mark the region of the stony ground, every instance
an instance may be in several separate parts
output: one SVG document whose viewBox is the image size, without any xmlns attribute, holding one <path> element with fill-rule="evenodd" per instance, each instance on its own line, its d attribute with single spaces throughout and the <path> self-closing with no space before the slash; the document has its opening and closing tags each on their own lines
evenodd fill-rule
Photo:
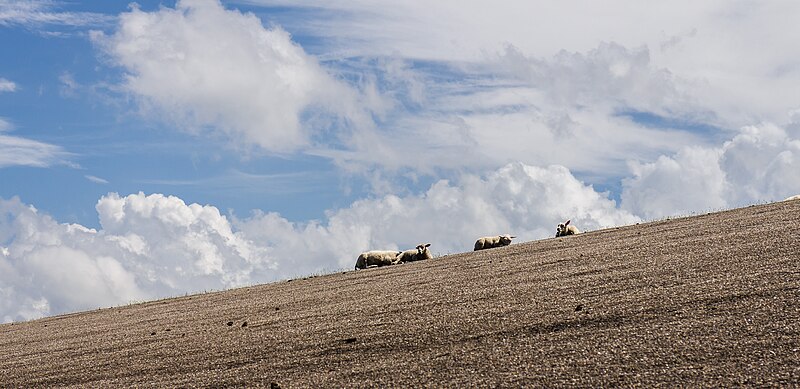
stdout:
<svg viewBox="0 0 800 389">
<path fill-rule="evenodd" d="M 382 387 L 663 386 L 800 386 L 800 201 L 791 201 L 512 245 L 504 248 L 441 257 L 428 261 L 324 276 L 69 315 L 0 326 L 0 387 L 68 386 L 177 387 L 181 386 L 314 387 Z"/>
</svg>

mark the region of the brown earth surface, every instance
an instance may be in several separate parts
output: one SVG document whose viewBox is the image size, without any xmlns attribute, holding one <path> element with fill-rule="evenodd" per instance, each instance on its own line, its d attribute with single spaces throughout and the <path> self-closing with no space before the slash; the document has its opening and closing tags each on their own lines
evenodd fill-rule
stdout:
<svg viewBox="0 0 800 389">
<path fill-rule="evenodd" d="M 222 386 L 273 387 L 455 387 L 760 386 L 800 386 L 800 201 L 790 201 L 530 242 L 495 249 L 445 256 L 426 261 L 308 278 L 67 315 L 0 326 L 0 387 L 69 386 L 175 387 Z"/>
</svg>

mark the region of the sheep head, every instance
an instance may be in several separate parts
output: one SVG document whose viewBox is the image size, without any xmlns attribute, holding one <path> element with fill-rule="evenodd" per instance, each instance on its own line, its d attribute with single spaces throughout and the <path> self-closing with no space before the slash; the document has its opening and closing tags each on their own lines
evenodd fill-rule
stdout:
<svg viewBox="0 0 800 389">
<path fill-rule="evenodd" d="M 511 236 L 507 234 L 505 235 L 499 235 L 500 241 L 503 245 L 508 245 L 510 244 L 512 239 L 517 237 L 513 236 Z"/>
<path fill-rule="evenodd" d="M 567 220 L 566 222 L 558 224 L 557 229 L 556 237 L 567 235 L 567 227 L 570 223 L 571 220 Z"/>
<path fill-rule="evenodd" d="M 417 250 L 419 255 L 423 255 L 428 251 L 428 247 L 432 244 L 428 243 L 426 244 L 420 244 L 417 246 L 416 247 Z"/>
</svg>

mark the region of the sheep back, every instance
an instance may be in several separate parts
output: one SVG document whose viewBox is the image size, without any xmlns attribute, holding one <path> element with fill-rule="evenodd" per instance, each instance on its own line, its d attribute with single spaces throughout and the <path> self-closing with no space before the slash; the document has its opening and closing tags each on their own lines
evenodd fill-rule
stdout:
<svg viewBox="0 0 800 389">
<path fill-rule="evenodd" d="M 474 248 L 474 252 L 479 250 L 505 246 L 509 245 L 514 237 L 506 235 L 502 235 L 498 236 L 486 237 L 479 238 L 476 242 Z"/>
</svg>

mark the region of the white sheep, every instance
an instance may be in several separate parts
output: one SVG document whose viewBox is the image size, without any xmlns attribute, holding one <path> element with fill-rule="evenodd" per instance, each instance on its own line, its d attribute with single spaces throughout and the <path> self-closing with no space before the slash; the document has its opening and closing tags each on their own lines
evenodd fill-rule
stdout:
<svg viewBox="0 0 800 389">
<path fill-rule="evenodd" d="M 503 235 L 487 237 L 481 237 L 475 242 L 474 251 L 493 248 L 498 247 L 506 246 L 510 244 L 512 239 L 517 237 L 507 234 Z"/>
<path fill-rule="evenodd" d="M 411 249 L 404 251 L 398 255 L 397 259 L 399 263 L 418 261 L 422 260 L 431 259 L 432 256 L 428 248 L 431 244 L 429 243 L 417 245 L 415 249 Z"/>
<path fill-rule="evenodd" d="M 377 267 L 398 264 L 398 256 L 403 252 L 397 251 L 388 251 L 374 250 L 361 253 L 358 257 L 355 266 L 355 270 L 364 269 L 371 267 Z"/>
<path fill-rule="evenodd" d="M 800 194 L 798 195 L 791 196 L 785 199 L 784 201 L 799 200 L 800 200 Z"/>
<path fill-rule="evenodd" d="M 578 228 L 573 225 L 569 225 L 571 220 L 568 220 L 564 223 L 560 223 L 557 227 L 556 237 L 579 234 L 580 232 Z"/>
</svg>

